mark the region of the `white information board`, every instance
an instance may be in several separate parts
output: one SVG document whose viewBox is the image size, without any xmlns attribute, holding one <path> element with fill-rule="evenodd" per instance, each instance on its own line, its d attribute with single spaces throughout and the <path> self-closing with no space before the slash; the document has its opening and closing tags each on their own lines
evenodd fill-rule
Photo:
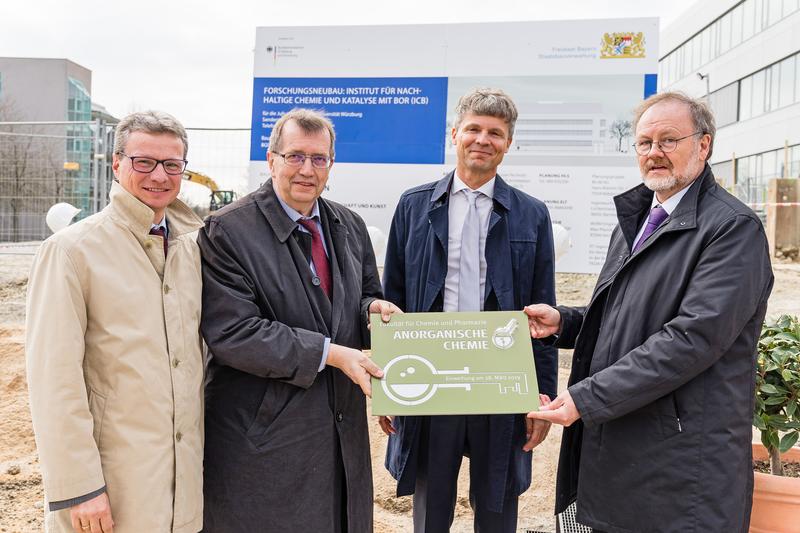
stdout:
<svg viewBox="0 0 800 533">
<path fill-rule="evenodd" d="M 342 203 L 358 212 L 378 237 L 387 234 L 399 194 L 411 187 L 438 179 L 455 166 L 455 155 L 450 139 L 457 99 L 474 87 L 500 87 L 512 97 L 520 110 L 512 146 L 498 172 L 508 183 L 546 202 L 553 221 L 568 230 L 572 246 L 557 264 L 558 271 L 597 273 L 602 265 L 611 230 L 617 224 L 612 197 L 640 182 L 630 131 L 631 112 L 643 98 L 656 92 L 658 61 L 658 18 L 564 21 L 382 26 L 260 27 L 256 35 L 249 189 L 255 189 L 269 177 L 265 159 L 270 129 L 280 115 L 297 106 L 324 110 L 333 121 L 337 132 L 336 159 L 324 196 Z"/>
</svg>

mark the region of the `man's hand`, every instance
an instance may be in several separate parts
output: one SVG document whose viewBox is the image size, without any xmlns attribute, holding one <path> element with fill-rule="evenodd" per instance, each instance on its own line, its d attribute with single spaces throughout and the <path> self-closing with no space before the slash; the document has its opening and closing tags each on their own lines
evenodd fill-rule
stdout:
<svg viewBox="0 0 800 533">
<path fill-rule="evenodd" d="M 580 414 L 572 399 L 568 389 L 557 396 L 555 400 L 547 404 L 540 405 L 540 410 L 528 413 L 527 417 L 532 419 L 551 422 L 565 426 L 569 426 L 580 418 Z"/>
<path fill-rule="evenodd" d="M 523 447 L 524 452 L 530 451 L 544 441 L 548 433 L 551 426 L 551 422 L 543 420 L 535 420 L 530 418 L 526 418 L 526 438 L 527 440 Z M 548 405 L 551 401 L 548 395 L 539 394 L 540 405 Z"/>
<path fill-rule="evenodd" d="M 366 396 L 371 397 L 371 385 L 370 376 L 374 376 L 380 379 L 383 375 L 383 371 L 369 358 L 362 351 L 331 343 L 328 352 L 327 365 L 338 368 L 346 374 L 355 384 L 359 385 Z"/>
<path fill-rule="evenodd" d="M 559 312 L 551 306 L 544 304 L 533 304 L 524 308 L 524 311 L 528 317 L 528 321 L 531 337 L 536 339 L 543 338 L 559 333 L 561 326 L 561 317 Z"/>
<path fill-rule="evenodd" d="M 382 416 L 384 415 L 378 417 L 378 423 L 383 432 L 387 435 L 391 435 L 396 433 L 396 429 L 394 427 L 392 423 L 392 417 L 388 416 Z"/>
<path fill-rule="evenodd" d="M 381 314 L 381 318 L 384 323 L 389 322 L 392 314 L 398 314 L 404 312 L 394 304 L 385 300 L 376 299 L 372 301 L 368 309 L 369 313 L 377 313 Z"/>
<path fill-rule="evenodd" d="M 71 523 L 75 533 L 113 533 L 114 522 L 112 518 L 110 505 L 107 493 L 104 493 L 70 508 L 70 513 Z"/>
</svg>

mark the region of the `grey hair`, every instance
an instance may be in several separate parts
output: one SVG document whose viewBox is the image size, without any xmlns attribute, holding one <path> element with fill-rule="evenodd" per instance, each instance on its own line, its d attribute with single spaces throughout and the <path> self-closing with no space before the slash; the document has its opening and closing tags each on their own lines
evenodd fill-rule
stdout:
<svg viewBox="0 0 800 533">
<path fill-rule="evenodd" d="M 709 150 L 707 155 L 706 160 L 710 159 L 713 152 L 713 148 L 716 131 L 715 119 L 711 110 L 706 102 L 700 99 L 695 99 L 680 91 L 670 91 L 651 96 L 640 103 L 634 112 L 633 123 L 633 130 L 635 132 L 642 115 L 649 109 L 655 105 L 663 102 L 672 101 L 686 105 L 689 109 L 695 131 L 699 131 L 710 136 Z"/>
<path fill-rule="evenodd" d="M 114 154 L 123 153 L 131 133 L 140 132 L 151 134 L 171 134 L 180 139 L 184 147 L 184 160 L 188 153 L 188 140 L 186 131 L 182 124 L 173 116 L 164 112 L 153 110 L 131 113 L 121 120 L 116 127 L 114 143 Z"/>
<path fill-rule="evenodd" d="M 509 132 L 509 137 L 513 137 L 516 121 L 518 117 L 518 111 L 512 99 L 503 91 L 499 89 L 487 88 L 476 88 L 461 97 L 455 109 L 456 115 L 456 120 L 454 126 L 457 129 L 460 125 L 465 115 L 470 114 L 489 116 L 499 118 L 505 121 L 508 126 Z"/>
<path fill-rule="evenodd" d="M 278 153 L 281 149 L 281 146 L 284 126 L 290 121 L 294 121 L 305 133 L 310 134 L 325 131 L 329 132 L 330 142 L 330 146 L 329 157 L 335 158 L 335 133 L 333 123 L 324 114 L 324 112 L 305 108 L 294 108 L 280 117 L 274 124 L 269 140 L 269 150 L 274 153 Z"/>
</svg>

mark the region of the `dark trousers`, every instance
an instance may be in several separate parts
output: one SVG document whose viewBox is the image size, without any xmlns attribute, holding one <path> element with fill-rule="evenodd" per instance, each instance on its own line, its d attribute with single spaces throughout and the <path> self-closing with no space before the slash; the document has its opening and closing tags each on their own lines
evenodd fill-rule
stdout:
<svg viewBox="0 0 800 533">
<path fill-rule="evenodd" d="M 474 513 L 474 529 L 476 533 L 515 533 L 517 521 L 518 500 L 516 496 L 505 499 L 500 513 L 488 509 L 490 460 L 488 451 L 489 433 L 488 415 L 433 416 L 425 418 L 422 422 L 419 453 L 420 457 L 413 500 L 414 532 L 419 533 L 434 533 L 447 532 L 453 522 L 457 493 L 457 479 L 463 455 L 470 457 L 470 504 Z"/>
</svg>

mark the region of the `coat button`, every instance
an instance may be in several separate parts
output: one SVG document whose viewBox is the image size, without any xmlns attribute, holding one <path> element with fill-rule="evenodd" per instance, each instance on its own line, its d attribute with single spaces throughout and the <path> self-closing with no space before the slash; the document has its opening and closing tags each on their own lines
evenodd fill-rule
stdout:
<svg viewBox="0 0 800 533">
<path fill-rule="evenodd" d="M 151 248 L 153 244 L 152 242 L 148 240 L 144 244 L 145 248 Z"/>
<path fill-rule="evenodd" d="M 170 288 L 168 284 L 167 286 L 165 283 L 164 288 L 164 293 L 167 294 L 170 292 Z"/>
<path fill-rule="evenodd" d="M 315 286 L 319 286 L 321 283 L 320 278 L 316 276 L 315 275 L 312 279 L 312 284 Z"/>
<path fill-rule="evenodd" d="M 342 422 L 343 420 L 343 416 L 342 412 L 337 412 L 336 417 L 337 422 Z"/>
<path fill-rule="evenodd" d="M 172 365 L 175 369 L 176 368 L 179 366 L 180 362 L 180 360 L 176 358 L 175 357 L 172 361 Z"/>
<path fill-rule="evenodd" d="M 182 438 L 182 434 L 181 432 L 177 432 L 175 436 L 176 441 L 180 442 Z"/>
<path fill-rule="evenodd" d="M 680 226 L 685 226 L 686 224 L 686 222 L 685 221 L 681 221 L 680 224 Z"/>
</svg>

